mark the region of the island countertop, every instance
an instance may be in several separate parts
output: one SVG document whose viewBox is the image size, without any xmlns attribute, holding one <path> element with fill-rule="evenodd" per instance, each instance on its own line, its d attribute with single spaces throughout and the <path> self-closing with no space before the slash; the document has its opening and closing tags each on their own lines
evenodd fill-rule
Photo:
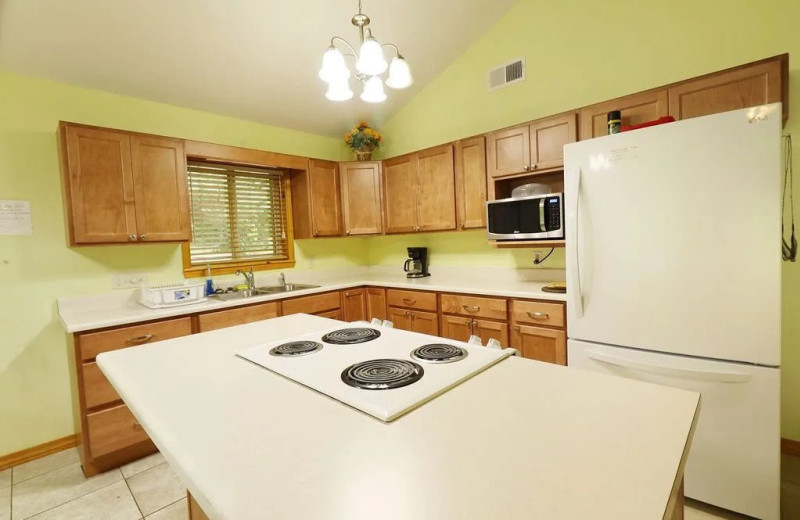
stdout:
<svg viewBox="0 0 800 520">
<path fill-rule="evenodd" d="M 510 357 L 391 423 L 385 423 L 233 355 L 243 348 L 331 327 L 333 320 L 298 314 L 98 355 L 97 363 L 211 520 L 355 520 L 379 518 L 383 520 L 663 519 L 680 482 L 698 410 L 699 394 L 522 359 Z"/>
</svg>

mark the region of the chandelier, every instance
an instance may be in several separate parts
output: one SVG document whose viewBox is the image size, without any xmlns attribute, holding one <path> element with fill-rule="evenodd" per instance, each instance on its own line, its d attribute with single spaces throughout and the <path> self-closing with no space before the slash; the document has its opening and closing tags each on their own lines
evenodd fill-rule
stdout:
<svg viewBox="0 0 800 520">
<path fill-rule="evenodd" d="M 384 91 L 384 83 L 380 75 L 388 69 L 389 74 L 385 84 L 394 89 L 402 89 L 411 85 L 413 81 L 408 64 L 394 44 L 380 44 L 373 36 L 369 27 L 370 21 L 368 16 L 362 13 L 361 0 L 359 0 L 359 13 L 353 16 L 351 23 L 359 29 L 360 44 L 358 52 L 347 40 L 337 36 L 333 37 L 329 46 L 323 57 L 323 64 L 318 76 L 329 85 L 325 98 L 334 101 L 344 101 L 353 98 L 353 92 L 348 84 L 351 73 L 345 62 L 345 55 L 355 59 L 355 78 L 364 85 L 360 97 L 364 102 L 375 103 L 384 101 L 387 97 Z M 382 47 L 392 47 L 397 55 L 391 59 L 391 63 L 387 64 Z M 338 41 L 347 48 L 344 54 L 334 46 Z"/>
</svg>

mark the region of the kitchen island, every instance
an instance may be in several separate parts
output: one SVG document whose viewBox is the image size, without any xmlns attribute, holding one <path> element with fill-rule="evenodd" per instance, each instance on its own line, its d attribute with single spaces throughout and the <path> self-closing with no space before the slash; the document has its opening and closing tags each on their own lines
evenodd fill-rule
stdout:
<svg viewBox="0 0 800 520">
<path fill-rule="evenodd" d="M 634 520 L 682 518 L 682 475 L 699 407 L 699 394 L 510 357 L 392 422 L 383 422 L 233 355 L 241 349 L 333 327 L 337 321 L 299 314 L 102 354 L 97 359 L 101 368 L 210 520 L 350 520 L 379 518 L 383 520 L 594 519 Z"/>
</svg>

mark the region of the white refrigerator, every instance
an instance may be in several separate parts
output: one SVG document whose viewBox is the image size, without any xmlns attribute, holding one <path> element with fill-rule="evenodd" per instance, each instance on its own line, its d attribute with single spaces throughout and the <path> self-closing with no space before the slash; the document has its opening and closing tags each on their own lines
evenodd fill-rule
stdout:
<svg viewBox="0 0 800 520">
<path fill-rule="evenodd" d="M 699 418 L 685 473 L 685 496 L 762 519 L 780 519 L 780 373 L 781 279 L 780 226 L 781 106 L 775 104 L 682 121 L 570 144 L 565 147 L 565 176 L 568 306 L 568 366 L 697 391 L 702 394 Z"/>
</svg>

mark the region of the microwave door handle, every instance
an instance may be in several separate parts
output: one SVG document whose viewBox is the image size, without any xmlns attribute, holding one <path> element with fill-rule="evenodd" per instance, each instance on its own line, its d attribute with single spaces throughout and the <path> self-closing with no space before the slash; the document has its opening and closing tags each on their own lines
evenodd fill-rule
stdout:
<svg viewBox="0 0 800 520">
<path fill-rule="evenodd" d="M 546 226 L 545 213 L 545 197 L 539 199 L 539 227 L 542 232 L 547 232 Z"/>
<path fill-rule="evenodd" d="M 581 179 L 581 170 L 578 166 L 576 173 L 575 193 L 573 197 L 572 212 L 573 218 L 571 220 L 573 224 L 572 229 L 568 231 L 566 243 L 571 261 L 571 268 L 574 275 L 574 281 L 575 285 L 574 292 L 576 296 L 573 298 L 575 315 L 578 318 L 582 317 L 584 308 L 581 281 L 579 251 L 579 206 Z"/>
</svg>

